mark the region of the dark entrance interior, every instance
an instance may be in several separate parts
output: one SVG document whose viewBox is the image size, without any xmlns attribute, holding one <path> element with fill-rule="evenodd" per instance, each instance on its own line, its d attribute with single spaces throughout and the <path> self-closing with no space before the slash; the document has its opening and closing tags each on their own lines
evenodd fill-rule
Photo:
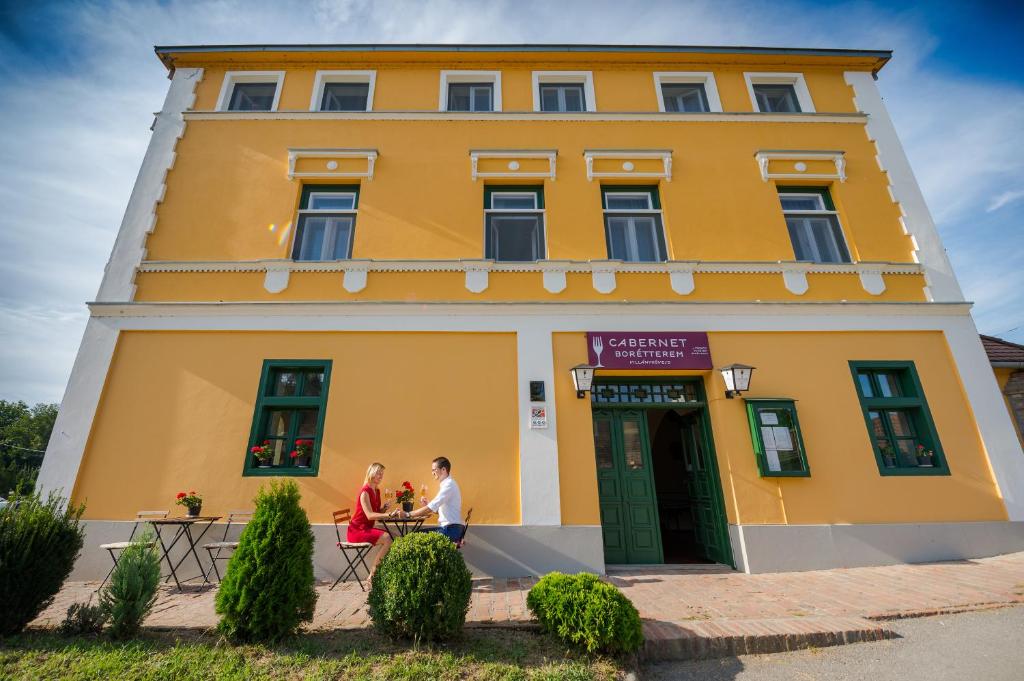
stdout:
<svg viewBox="0 0 1024 681">
<path fill-rule="evenodd" d="M 707 501 L 702 499 L 699 479 L 707 473 L 702 469 L 706 458 L 702 449 L 700 409 L 648 409 L 647 415 L 659 521 L 665 562 L 675 564 L 716 562 L 709 557 L 701 525 L 701 506 Z"/>
</svg>

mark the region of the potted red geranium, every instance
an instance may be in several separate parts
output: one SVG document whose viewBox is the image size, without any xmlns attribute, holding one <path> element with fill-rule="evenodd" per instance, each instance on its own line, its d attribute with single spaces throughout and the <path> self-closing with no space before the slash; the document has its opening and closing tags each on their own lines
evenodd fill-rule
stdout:
<svg viewBox="0 0 1024 681">
<path fill-rule="evenodd" d="M 406 481 L 402 483 L 402 487 L 396 491 L 396 501 L 401 504 L 402 508 L 405 512 L 411 512 L 413 508 L 414 489 L 410 482 Z"/>
<path fill-rule="evenodd" d="M 296 467 L 303 468 L 309 468 L 313 449 L 313 440 L 309 439 L 298 439 L 295 443 L 295 449 L 289 454 Z"/>
<path fill-rule="evenodd" d="M 187 507 L 187 515 L 191 517 L 199 516 L 202 506 L 202 497 L 193 490 L 187 493 L 183 492 L 179 492 L 176 497 L 176 504 Z"/>
<path fill-rule="evenodd" d="M 916 453 L 917 465 L 920 467 L 934 467 L 934 451 L 926 449 L 923 444 L 918 444 L 916 448 Z"/>
<path fill-rule="evenodd" d="M 259 468 L 271 468 L 271 462 L 272 454 L 269 440 L 264 440 L 262 444 L 253 446 L 250 450 L 250 452 L 256 460 Z"/>
</svg>

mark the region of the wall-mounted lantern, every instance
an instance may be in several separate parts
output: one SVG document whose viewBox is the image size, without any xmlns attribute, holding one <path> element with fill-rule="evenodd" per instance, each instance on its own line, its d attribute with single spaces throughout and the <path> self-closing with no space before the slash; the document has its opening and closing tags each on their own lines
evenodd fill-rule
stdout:
<svg viewBox="0 0 1024 681">
<path fill-rule="evenodd" d="M 725 382 L 726 386 L 725 397 L 731 399 L 748 390 L 752 373 L 756 367 L 735 363 L 719 369 Z"/>
<path fill-rule="evenodd" d="M 584 398 L 586 392 L 591 390 L 592 386 L 595 367 L 584 364 L 580 364 L 572 368 L 571 372 L 578 399 Z"/>
</svg>

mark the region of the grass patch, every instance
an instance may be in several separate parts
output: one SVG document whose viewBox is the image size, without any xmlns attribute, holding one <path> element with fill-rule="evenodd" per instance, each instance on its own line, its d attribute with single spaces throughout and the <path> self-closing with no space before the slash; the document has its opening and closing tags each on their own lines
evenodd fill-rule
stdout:
<svg viewBox="0 0 1024 681">
<path fill-rule="evenodd" d="M 322 633 L 307 633 L 276 646 L 251 645 L 232 646 L 213 634 L 171 634 L 144 632 L 138 639 L 119 643 L 103 637 L 64 637 L 52 632 L 32 632 L 0 641 L 0 679 L 62 678 L 79 680 L 138 679 L 385 679 L 398 681 L 407 679 L 562 680 L 617 679 L 625 672 L 627 662 L 573 653 L 532 631 L 469 630 L 461 640 L 445 645 L 415 647 L 410 644 L 395 643 L 368 630 Z"/>
</svg>

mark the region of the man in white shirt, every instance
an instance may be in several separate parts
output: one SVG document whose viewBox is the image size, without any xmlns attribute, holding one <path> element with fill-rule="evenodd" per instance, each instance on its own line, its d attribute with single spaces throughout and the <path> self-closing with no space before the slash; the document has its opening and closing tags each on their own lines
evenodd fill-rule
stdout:
<svg viewBox="0 0 1024 681">
<path fill-rule="evenodd" d="M 462 539 L 465 529 L 461 512 L 461 493 L 459 487 L 450 474 L 451 465 L 448 459 L 444 457 L 439 457 L 433 460 L 431 468 L 433 477 L 440 482 L 438 494 L 433 500 L 428 501 L 426 497 L 421 497 L 422 507 L 411 512 L 406 516 L 412 518 L 424 517 L 432 513 L 438 513 L 438 528 L 425 528 L 421 531 L 435 531 L 445 535 L 454 542 L 458 543 Z"/>
</svg>

